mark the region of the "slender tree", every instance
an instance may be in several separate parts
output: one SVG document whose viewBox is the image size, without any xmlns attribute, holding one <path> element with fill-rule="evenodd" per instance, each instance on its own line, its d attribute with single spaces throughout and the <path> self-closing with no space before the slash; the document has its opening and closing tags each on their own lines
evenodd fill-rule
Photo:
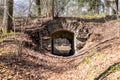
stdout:
<svg viewBox="0 0 120 80">
<path fill-rule="evenodd" d="M 115 0 L 117 13 L 119 13 L 120 7 L 120 0 Z"/>
<path fill-rule="evenodd" d="M 4 0 L 0 0 L 0 5 L 1 7 L 4 3 Z"/>
<path fill-rule="evenodd" d="M 118 13 L 120 13 L 120 0 L 118 0 Z"/>
<path fill-rule="evenodd" d="M 31 17 L 32 11 L 31 13 L 31 9 L 33 1 L 34 0 L 29 0 L 29 4 L 28 11 L 28 16 Z"/>
<path fill-rule="evenodd" d="M 4 14 L 3 13 L 4 7 L 3 9 L 4 5 L 4 1 L 2 0 L 0 0 L 0 16 Z"/>
<path fill-rule="evenodd" d="M 54 19 L 54 0 L 51 0 L 50 4 L 50 8 L 49 17 L 52 17 L 50 18 Z"/>
<path fill-rule="evenodd" d="M 108 0 L 106 1 L 107 5 L 107 11 L 109 15 L 116 14 L 118 13 L 118 0 Z"/>
<path fill-rule="evenodd" d="M 13 2 L 15 1 L 11 0 L 6 0 L 6 6 L 4 10 L 4 14 L 3 23 L 3 27 L 5 27 L 6 28 L 8 33 L 13 29 L 13 23 L 12 19 L 13 15 Z"/>
<path fill-rule="evenodd" d="M 105 0 L 100 0 L 99 9 L 99 13 L 105 13 L 105 8 L 106 4 L 105 6 Z"/>
<path fill-rule="evenodd" d="M 83 5 L 83 3 L 88 3 L 89 5 L 89 11 L 94 11 L 94 13 L 99 13 L 100 0 L 78 0 L 79 3 Z"/>
<path fill-rule="evenodd" d="M 39 17 L 41 14 L 41 9 L 40 4 L 40 0 L 36 0 L 37 9 L 37 13 Z"/>
</svg>

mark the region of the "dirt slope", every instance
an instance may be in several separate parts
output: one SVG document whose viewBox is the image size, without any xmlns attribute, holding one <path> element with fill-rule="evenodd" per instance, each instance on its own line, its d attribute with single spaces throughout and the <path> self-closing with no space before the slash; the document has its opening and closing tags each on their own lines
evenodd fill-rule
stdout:
<svg viewBox="0 0 120 80">
<path fill-rule="evenodd" d="M 106 23 L 85 23 L 85 24 L 90 26 L 92 30 L 92 34 L 87 43 L 82 50 L 79 50 L 79 52 L 72 56 L 68 57 L 57 56 L 53 55 L 49 52 L 46 51 L 42 49 L 37 49 L 37 47 L 32 41 L 30 38 L 30 36 L 24 33 L 23 33 L 19 35 L 17 33 L 16 37 L 18 41 L 23 41 L 24 43 L 22 50 L 21 59 L 20 58 L 15 56 L 16 51 L 16 47 L 18 47 L 15 42 L 14 40 L 14 36 L 9 36 L 7 40 L 2 40 L 2 42 L 0 44 L 0 80 L 9 80 L 7 79 L 14 80 L 93 80 L 98 78 L 100 74 L 101 74 L 109 68 L 109 66 L 110 66 L 116 63 L 120 62 L 120 41 L 118 37 L 119 35 L 119 26 L 120 22 L 116 21 L 110 21 Z M 119 73 L 120 71 L 118 70 L 103 78 L 105 80 L 119 80 L 120 76 Z"/>
</svg>

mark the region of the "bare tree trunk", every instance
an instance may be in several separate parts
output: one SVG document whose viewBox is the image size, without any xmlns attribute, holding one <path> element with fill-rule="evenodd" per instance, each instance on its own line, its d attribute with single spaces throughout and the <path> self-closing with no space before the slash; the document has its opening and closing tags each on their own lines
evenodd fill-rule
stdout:
<svg viewBox="0 0 120 80">
<path fill-rule="evenodd" d="M 29 0 L 29 4 L 28 13 L 28 17 L 31 17 L 32 12 L 31 11 L 32 4 L 34 0 Z"/>
<path fill-rule="evenodd" d="M 0 0 L 0 6 L 4 5 L 3 4 L 3 0 Z"/>
<path fill-rule="evenodd" d="M 105 8 L 106 4 L 105 6 L 105 0 L 100 0 L 99 11 L 99 13 L 105 13 Z"/>
<path fill-rule="evenodd" d="M 116 14 L 118 13 L 118 9 L 117 4 L 118 6 L 117 0 L 113 1 L 107 1 L 107 4 L 109 9 L 108 13 L 109 11 L 109 15 Z"/>
<path fill-rule="evenodd" d="M 118 14 L 120 10 L 120 0 L 115 0 L 117 13 Z"/>
<path fill-rule="evenodd" d="M 6 30 L 7 28 L 6 29 L 7 19 L 7 10 L 6 5 L 5 3 L 4 8 L 3 21 L 2 25 Z"/>
<path fill-rule="evenodd" d="M 118 13 L 117 6 L 116 2 L 117 3 L 116 1 L 118 0 L 114 1 L 113 0 L 112 6 L 113 14 L 117 14 Z"/>
<path fill-rule="evenodd" d="M 54 19 L 54 0 L 51 0 L 50 4 L 50 8 L 49 17 L 52 17 L 50 18 Z"/>
<path fill-rule="evenodd" d="M 12 19 L 13 15 L 13 0 L 6 0 L 6 6 L 4 10 L 4 16 L 3 21 L 3 25 L 7 30 L 8 34 L 13 28 L 13 23 Z"/>
<path fill-rule="evenodd" d="M 0 0 L 0 7 L 2 4 L 2 0 Z"/>
<path fill-rule="evenodd" d="M 40 0 L 36 0 L 37 10 L 38 11 L 37 14 L 39 16 L 41 16 L 41 9 L 40 4 Z"/>
<path fill-rule="evenodd" d="M 3 16 L 4 5 L 4 1 L 2 0 L 0 0 L 0 16 Z"/>
<path fill-rule="evenodd" d="M 118 13 L 120 13 L 120 0 L 118 0 Z"/>
</svg>

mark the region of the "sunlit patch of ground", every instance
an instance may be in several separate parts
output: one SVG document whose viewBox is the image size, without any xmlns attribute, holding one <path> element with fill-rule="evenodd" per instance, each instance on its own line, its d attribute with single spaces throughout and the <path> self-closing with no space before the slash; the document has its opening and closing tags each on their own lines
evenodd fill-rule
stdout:
<svg viewBox="0 0 120 80">
<path fill-rule="evenodd" d="M 72 70 L 65 72 L 62 74 L 57 75 L 54 77 L 58 77 L 57 80 L 94 80 L 96 78 L 102 73 L 110 66 L 117 62 L 120 62 L 120 51 L 119 44 L 113 44 L 113 45 L 101 51 L 97 51 L 96 49 L 91 51 L 90 53 L 94 54 L 94 55 L 90 57 L 86 57 L 83 61 L 81 61 L 79 65 L 76 69 L 77 70 Z M 119 76 L 120 75 L 117 75 L 119 72 L 120 71 L 113 73 L 108 76 L 105 80 L 117 80 Z M 54 78 L 52 75 L 49 79 L 49 80 L 53 80 Z M 118 76 L 113 76 L 116 75 Z"/>
<path fill-rule="evenodd" d="M 66 50 L 68 51 L 72 48 L 70 46 L 66 46 L 62 45 L 61 46 L 55 45 L 55 48 L 59 50 Z"/>
</svg>

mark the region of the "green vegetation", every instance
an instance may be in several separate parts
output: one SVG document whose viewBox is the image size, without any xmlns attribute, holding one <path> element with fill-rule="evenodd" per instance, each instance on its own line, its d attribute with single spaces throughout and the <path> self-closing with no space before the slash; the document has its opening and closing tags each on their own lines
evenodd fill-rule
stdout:
<svg viewBox="0 0 120 80">
<path fill-rule="evenodd" d="M 91 57 L 87 57 L 83 59 L 80 63 L 80 65 L 85 64 L 89 64 L 90 60 Z M 90 53 L 92 56 L 97 55 L 98 52 L 96 50 L 92 50 Z"/>
<path fill-rule="evenodd" d="M 4 63 L 1 62 L 0 64 L 0 68 L 4 67 L 5 66 Z"/>
<path fill-rule="evenodd" d="M 90 62 L 90 58 L 88 57 L 87 57 L 81 61 L 79 65 L 86 64 L 88 64 Z"/>
<path fill-rule="evenodd" d="M 120 44 L 118 44 L 118 48 L 120 48 Z"/>
<path fill-rule="evenodd" d="M 1 28 L 2 20 L 2 16 L 0 16 L 0 26 Z"/>
<path fill-rule="evenodd" d="M 6 52 L 7 51 L 3 48 L 0 48 L 0 52 L 1 54 L 5 54 Z"/>
<path fill-rule="evenodd" d="M 106 17 L 108 15 L 106 14 L 96 14 L 98 13 L 94 14 L 90 14 L 86 13 L 84 15 L 80 15 L 81 18 L 87 18 L 88 19 L 93 18 L 97 18 Z"/>
<path fill-rule="evenodd" d="M 118 77 L 117 80 L 120 80 L 120 77 Z"/>
<path fill-rule="evenodd" d="M 120 70 L 120 62 L 118 63 L 116 63 L 111 66 L 104 72 L 100 75 L 99 76 L 96 80 L 102 80 L 103 79 L 112 73 L 116 72 L 116 71 Z M 119 79 L 118 78 L 118 80 L 119 80 Z"/>
<path fill-rule="evenodd" d="M 98 18 L 111 17 L 116 17 L 120 15 L 115 14 L 109 15 L 104 13 L 102 14 L 95 13 L 93 14 L 89 13 L 85 13 L 81 15 L 78 17 L 90 19 L 93 18 Z"/>
<path fill-rule="evenodd" d="M 92 56 L 95 55 L 99 54 L 98 53 L 98 52 L 95 48 L 94 50 L 90 50 L 92 51 L 90 52 Z"/>
<path fill-rule="evenodd" d="M 2 30 L 3 34 L 1 35 L 9 35 L 10 34 L 11 35 L 15 33 L 11 30 L 9 34 L 6 29 L 2 28 Z"/>
<path fill-rule="evenodd" d="M 16 32 L 15 33 L 11 30 L 9 34 L 6 29 L 2 28 L 1 31 L 2 29 L 2 33 L 0 35 L 0 41 L 7 40 L 8 37 L 11 36 L 15 34 L 20 34 Z"/>
<path fill-rule="evenodd" d="M 80 63 L 80 65 L 85 64 L 89 64 L 91 60 L 90 61 L 91 57 L 100 57 L 101 61 L 102 60 L 105 58 L 106 54 L 102 53 L 103 54 L 99 54 L 99 52 L 95 49 L 90 52 L 91 56 L 89 57 L 84 58 Z"/>
<path fill-rule="evenodd" d="M 5 28 L 0 29 L 2 30 L 2 32 L 1 36 L 13 35 L 14 35 L 14 32 L 11 30 L 9 34 Z M 16 32 L 16 34 L 17 34 L 17 33 Z"/>
</svg>

